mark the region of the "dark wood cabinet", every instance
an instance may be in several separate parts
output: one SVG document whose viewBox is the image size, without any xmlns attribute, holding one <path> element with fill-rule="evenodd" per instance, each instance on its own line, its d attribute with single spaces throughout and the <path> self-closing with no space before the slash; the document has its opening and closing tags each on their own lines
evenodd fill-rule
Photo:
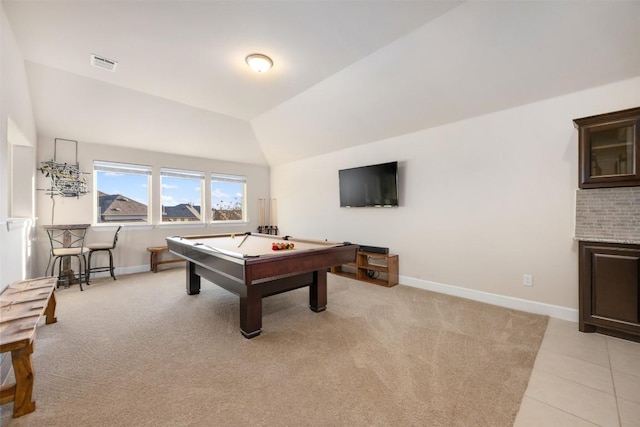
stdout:
<svg viewBox="0 0 640 427">
<path fill-rule="evenodd" d="M 583 241 L 579 242 L 579 287 L 580 301 L 579 330 L 583 332 L 600 332 L 640 341 L 640 245 L 612 243 L 588 242 Z"/>
<path fill-rule="evenodd" d="M 579 131 L 579 187 L 585 189 L 640 185 L 640 107 L 573 120 Z"/>
</svg>

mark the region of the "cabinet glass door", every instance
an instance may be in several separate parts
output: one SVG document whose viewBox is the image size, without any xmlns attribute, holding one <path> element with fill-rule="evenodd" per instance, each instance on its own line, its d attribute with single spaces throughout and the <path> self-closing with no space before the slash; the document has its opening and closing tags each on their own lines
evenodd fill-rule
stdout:
<svg viewBox="0 0 640 427">
<path fill-rule="evenodd" d="M 596 130 L 592 130 L 589 135 L 591 158 L 590 177 L 605 177 L 609 176 L 634 174 L 635 168 L 635 146 L 634 142 L 635 130 L 635 124 L 622 127 L 616 127 L 608 129 Z"/>
<path fill-rule="evenodd" d="M 577 119 L 573 121 L 579 132 L 579 185 L 581 189 L 629 186 L 640 186 L 640 107 Z"/>
</svg>

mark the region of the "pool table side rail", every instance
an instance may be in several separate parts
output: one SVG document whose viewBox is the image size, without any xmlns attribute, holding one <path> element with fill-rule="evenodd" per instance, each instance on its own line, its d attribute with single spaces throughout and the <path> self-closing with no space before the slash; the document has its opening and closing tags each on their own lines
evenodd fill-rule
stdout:
<svg viewBox="0 0 640 427">
<path fill-rule="evenodd" d="M 346 245 L 344 246 L 334 246 L 329 248 L 281 254 L 281 256 L 265 257 L 247 260 L 247 266 L 250 266 L 251 279 L 251 283 L 267 280 L 274 277 L 299 273 L 303 273 L 329 269 L 343 262 L 349 263 L 355 261 L 357 245 Z"/>
<path fill-rule="evenodd" d="M 252 258 L 262 256 L 271 256 L 278 255 L 277 251 L 266 253 L 260 255 L 248 254 L 244 254 L 242 247 L 234 247 L 233 250 L 225 249 L 216 246 L 213 241 L 217 239 L 235 238 L 240 245 L 246 235 L 240 234 L 227 233 L 227 234 L 194 235 L 180 236 L 171 236 L 166 239 L 170 239 L 182 241 L 186 243 L 190 241 L 193 246 L 203 246 L 207 247 L 213 252 L 220 252 L 231 256 Z M 249 236 L 256 239 L 263 239 L 268 241 L 269 250 L 271 247 L 271 243 L 276 243 L 276 241 L 296 243 L 299 245 L 297 249 L 308 250 L 312 250 L 345 245 L 345 242 L 332 242 L 324 240 L 307 239 L 295 238 L 291 236 L 278 236 L 256 233 L 250 233 Z M 307 245 L 315 245 L 319 248 L 308 248 Z"/>
<path fill-rule="evenodd" d="M 299 242 L 330 246 L 340 245 L 341 244 L 346 244 L 342 242 L 332 242 L 324 240 L 304 238 L 296 238 L 293 236 L 282 236 L 251 232 L 249 235 L 256 237 L 269 239 L 272 240 L 277 240 Z M 172 237 L 187 240 L 191 240 L 228 237 L 234 236 L 239 239 L 242 239 L 246 233 L 220 233 L 218 234 L 190 235 L 184 236 L 170 236 Z"/>
<path fill-rule="evenodd" d="M 280 254 L 266 257 L 246 258 L 239 258 L 222 253 L 218 253 L 202 246 L 171 238 L 167 238 L 168 247 L 172 253 L 187 260 L 203 267 L 213 269 L 223 275 L 240 280 L 248 284 L 257 284 L 275 278 L 327 269 L 339 265 L 355 261 L 357 245 L 332 246 L 318 249 L 295 252 L 284 251 Z"/>
</svg>

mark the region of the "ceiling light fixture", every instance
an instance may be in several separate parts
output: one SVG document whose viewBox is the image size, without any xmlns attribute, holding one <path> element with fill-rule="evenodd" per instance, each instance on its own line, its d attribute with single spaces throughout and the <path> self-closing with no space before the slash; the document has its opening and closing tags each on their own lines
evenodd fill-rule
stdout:
<svg viewBox="0 0 640 427">
<path fill-rule="evenodd" d="M 273 61 L 268 56 L 261 54 L 251 54 L 246 57 L 246 62 L 248 65 L 254 72 L 261 73 L 267 72 L 273 65 Z"/>
</svg>

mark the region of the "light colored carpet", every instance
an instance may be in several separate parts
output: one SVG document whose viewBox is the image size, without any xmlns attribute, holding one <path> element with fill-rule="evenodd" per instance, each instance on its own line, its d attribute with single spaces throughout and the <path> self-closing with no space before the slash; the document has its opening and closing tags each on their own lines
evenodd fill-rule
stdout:
<svg viewBox="0 0 640 427">
<path fill-rule="evenodd" d="M 11 420 L 12 404 L 2 406 L 2 424 L 9 426 L 294 426 L 306 425 L 392 426 L 511 426 L 517 414 L 548 318 L 403 286 L 386 288 L 329 275 L 327 312 L 315 313 L 308 309 L 308 292 L 306 288 L 263 299 L 263 335 L 248 341 L 239 332 L 238 297 L 204 280 L 199 296 L 186 295 L 183 267 L 156 273 L 144 273 L 96 280 L 81 293 L 77 286 L 57 291 L 57 324 L 39 326 L 33 359 L 36 373 L 34 392 L 36 412 Z"/>
</svg>

